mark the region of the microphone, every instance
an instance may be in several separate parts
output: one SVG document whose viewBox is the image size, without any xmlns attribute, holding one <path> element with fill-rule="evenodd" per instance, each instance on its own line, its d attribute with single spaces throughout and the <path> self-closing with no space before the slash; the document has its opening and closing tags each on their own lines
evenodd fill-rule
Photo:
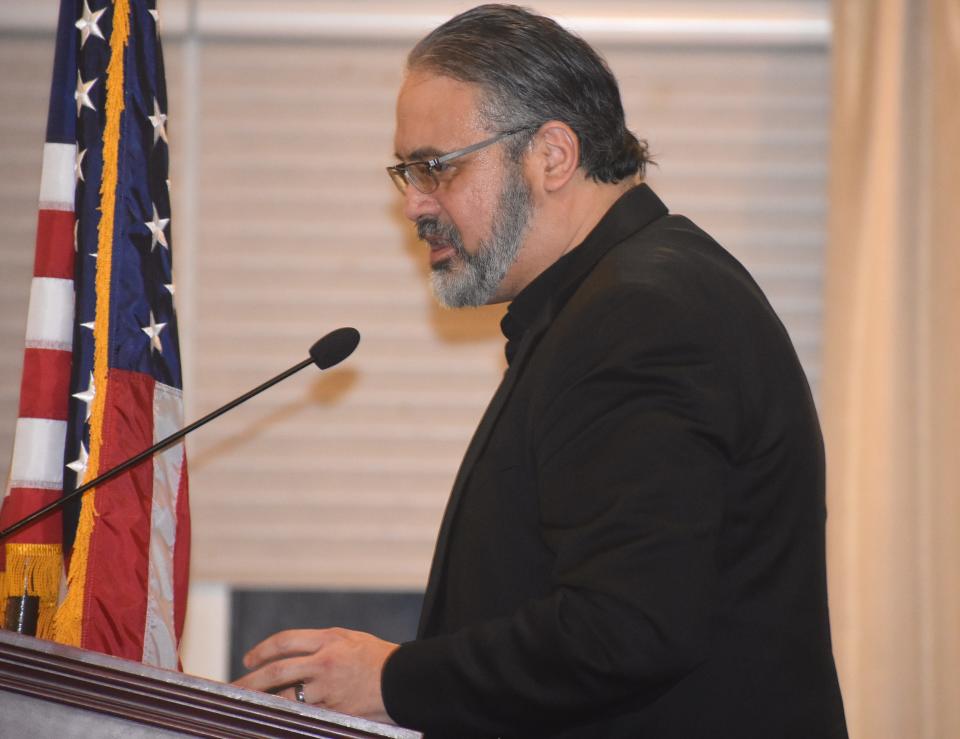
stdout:
<svg viewBox="0 0 960 739">
<path fill-rule="evenodd" d="M 92 488 L 105 483 L 149 457 L 171 446 L 189 433 L 310 365 L 314 364 L 322 371 L 338 364 L 350 356 L 359 344 L 361 334 L 353 327 L 343 327 L 330 332 L 315 342 L 309 350 L 310 357 L 176 432 L 60 498 L 0 531 L 0 541 L 8 537 L 39 519 L 60 508 Z"/>
<path fill-rule="evenodd" d="M 358 345 L 360 338 L 359 332 L 355 328 L 345 327 L 332 331 L 314 343 L 309 350 L 311 360 L 322 371 L 338 364 L 351 355 Z"/>
</svg>

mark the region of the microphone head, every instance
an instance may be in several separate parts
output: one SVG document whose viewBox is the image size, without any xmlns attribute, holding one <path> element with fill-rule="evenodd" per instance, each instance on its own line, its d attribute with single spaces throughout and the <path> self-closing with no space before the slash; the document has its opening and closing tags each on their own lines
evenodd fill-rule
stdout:
<svg viewBox="0 0 960 739">
<path fill-rule="evenodd" d="M 324 370 L 338 364 L 351 355 L 358 345 L 360 340 L 360 333 L 353 327 L 344 327 L 332 331 L 315 342 L 309 350 L 310 357 L 320 370 Z"/>
</svg>

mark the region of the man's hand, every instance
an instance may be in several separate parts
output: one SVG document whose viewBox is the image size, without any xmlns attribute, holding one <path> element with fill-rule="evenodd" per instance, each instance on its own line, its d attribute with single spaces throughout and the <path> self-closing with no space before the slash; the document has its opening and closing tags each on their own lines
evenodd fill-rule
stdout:
<svg viewBox="0 0 960 739">
<path fill-rule="evenodd" d="M 294 686 L 302 682 L 304 702 L 345 713 L 385 722 L 391 721 L 384 707 L 380 686 L 381 672 L 386 659 L 399 646 L 366 633 L 337 628 L 312 630 L 290 630 L 277 633 L 257 645 L 245 655 L 243 663 L 251 672 L 236 681 L 237 685 L 254 690 L 275 692 L 291 699 L 296 699 Z"/>
</svg>

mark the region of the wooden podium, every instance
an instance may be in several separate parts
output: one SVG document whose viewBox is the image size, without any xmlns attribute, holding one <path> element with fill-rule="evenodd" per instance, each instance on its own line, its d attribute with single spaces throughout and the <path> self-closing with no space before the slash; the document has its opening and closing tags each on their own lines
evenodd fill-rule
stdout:
<svg viewBox="0 0 960 739">
<path fill-rule="evenodd" d="M 382 737 L 417 739 L 419 733 L 297 703 L 286 699 L 167 670 L 0 630 L 0 737 L 59 739 L 186 737 L 246 738 L 309 737 L 325 739 L 363 739 Z"/>
</svg>

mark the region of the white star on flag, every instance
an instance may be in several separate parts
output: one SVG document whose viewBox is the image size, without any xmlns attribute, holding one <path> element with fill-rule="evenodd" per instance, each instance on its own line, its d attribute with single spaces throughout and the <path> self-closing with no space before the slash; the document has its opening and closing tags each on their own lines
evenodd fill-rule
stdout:
<svg viewBox="0 0 960 739">
<path fill-rule="evenodd" d="M 79 29 L 81 33 L 81 50 L 91 34 L 103 40 L 104 37 L 98 25 L 99 18 L 104 14 L 106 9 L 102 9 L 97 11 L 91 11 L 87 0 L 84 0 L 83 16 L 75 22 L 75 27 Z"/>
<path fill-rule="evenodd" d="M 156 323 L 154 315 L 151 309 L 150 314 L 150 325 L 140 329 L 150 338 L 151 347 L 162 354 L 162 345 L 160 339 L 160 333 L 165 327 L 167 323 Z"/>
<path fill-rule="evenodd" d="M 88 388 L 85 391 L 71 395 L 86 404 L 85 421 L 89 421 L 92 409 L 92 405 L 95 395 L 95 386 L 93 372 L 90 373 Z"/>
<path fill-rule="evenodd" d="M 95 322 L 94 321 L 82 323 L 79 325 L 90 330 L 93 331 L 95 326 Z"/>
<path fill-rule="evenodd" d="M 80 181 L 85 181 L 82 168 L 83 160 L 88 150 L 84 149 L 85 150 L 78 150 L 75 162 L 75 184 Z"/>
<path fill-rule="evenodd" d="M 77 473 L 78 477 L 82 477 L 86 470 L 89 458 L 88 452 L 82 442 L 81 443 L 80 452 L 78 458 L 72 462 L 67 464 L 67 467 Z"/>
<path fill-rule="evenodd" d="M 174 282 L 169 284 L 164 284 L 164 288 L 165 287 L 172 297 L 175 293 L 175 286 Z"/>
<path fill-rule="evenodd" d="M 154 129 L 154 146 L 159 139 L 163 139 L 165 143 L 169 143 L 167 137 L 165 127 L 165 123 L 168 116 L 160 111 L 159 104 L 156 98 L 154 98 L 153 105 L 154 115 L 148 117 Z"/>
<path fill-rule="evenodd" d="M 160 219 L 155 204 L 153 204 L 153 220 L 144 224 L 150 231 L 152 235 L 151 248 L 153 252 L 158 242 L 162 246 L 169 249 L 164 230 L 171 220 L 169 218 Z"/>
<path fill-rule="evenodd" d="M 77 105 L 77 115 L 79 115 L 82 108 L 87 107 L 92 110 L 96 110 L 89 95 L 89 90 L 97 83 L 97 78 L 85 83 L 78 71 L 76 90 L 74 94 Z"/>
</svg>

